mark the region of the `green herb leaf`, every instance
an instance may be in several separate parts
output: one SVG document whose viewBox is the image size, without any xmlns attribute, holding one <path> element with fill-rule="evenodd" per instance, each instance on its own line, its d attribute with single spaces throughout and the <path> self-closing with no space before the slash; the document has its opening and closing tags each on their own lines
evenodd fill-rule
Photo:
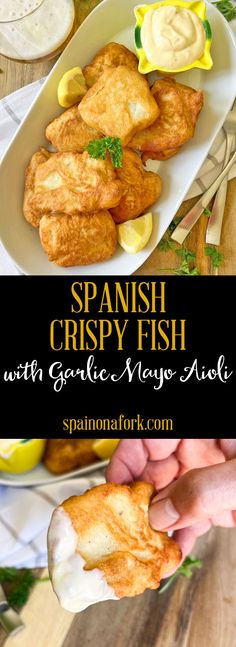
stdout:
<svg viewBox="0 0 236 647">
<path fill-rule="evenodd" d="M 232 3 L 230 0 L 219 0 L 216 2 L 211 3 L 217 7 L 217 8 L 222 14 L 228 22 L 229 22 L 235 18 L 236 18 L 236 8 Z"/>
<path fill-rule="evenodd" d="M 163 237 L 165 238 L 162 238 L 158 245 L 158 248 L 160 251 L 167 252 L 171 250 L 175 250 L 175 242 L 169 239 L 170 238 Z"/>
<path fill-rule="evenodd" d="M 86 148 L 87 151 L 92 158 L 97 159 L 101 159 L 105 160 L 106 158 L 107 151 L 109 152 L 112 162 L 113 166 L 116 168 L 122 168 L 123 153 L 123 149 L 122 144 L 120 138 L 112 137 L 106 137 L 104 138 L 90 141 Z"/>
<path fill-rule="evenodd" d="M 209 217 L 213 215 L 211 210 L 210 210 L 207 208 L 205 208 L 203 212 L 203 214 Z"/>
<path fill-rule="evenodd" d="M 1 567 L 0 570 L 0 583 L 5 582 L 11 582 L 16 577 L 18 573 L 18 569 L 17 569 L 14 567 L 7 567 L 5 568 Z"/>
<path fill-rule="evenodd" d="M 216 268 L 220 267 L 223 261 L 224 261 L 224 257 L 223 253 L 213 246 L 206 246 L 204 252 L 205 250 L 205 255 L 211 257 L 213 267 Z"/>
<path fill-rule="evenodd" d="M 27 602 L 31 589 L 35 585 L 36 579 L 33 573 L 30 569 L 2 568 L 0 568 L 0 582 L 7 585 L 6 596 L 10 606 L 21 608 Z"/>
<path fill-rule="evenodd" d="M 191 579 L 193 572 L 192 572 L 194 568 L 198 568 L 199 570 L 202 566 L 202 564 L 201 560 L 197 559 L 193 556 L 192 557 L 191 555 L 187 557 L 183 563 L 171 577 L 167 579 L 167 580 L 161 587 L 158 592 L 160 594 L 164 593 L 172 584 L 179 575 L 182 575 L 189 579 Z"/>
<path fill-rule="evenodd" d="M 14 567 L 0 567 L 0 583 L 5 585 L 5 594 L 10 606 L 12 606 L 20 609 L 27 601 L 29 597 L 30 592 L 32 588 L 36 582 L 44 582 L 49 581 L 50 577 L 40 578 L 36 577 L 31 569 L 18 569 Z"/>
<path fill-rule="evenodd" d="M 182 262 L 180 266 L 180 267 L 175 270 L 174 269 L 174 274 L 178 275 L 191 276 L 199 275 L 200 273 L 197 267 L 191 267 L 191 265 L 195 259 L 196 257 L 196 253 L 184 247 L 181 248 L 176 250 L 176 254 L 182 258 Z"/>
<path fill-rule="evenodd" d="M 183 248 L 177 249 L 176 252 L 177 255 L 181 256 L 181 258 L 189 264 L 190 263 L 196 258 L 196 253 L 184 247 Z"/>
</svg>

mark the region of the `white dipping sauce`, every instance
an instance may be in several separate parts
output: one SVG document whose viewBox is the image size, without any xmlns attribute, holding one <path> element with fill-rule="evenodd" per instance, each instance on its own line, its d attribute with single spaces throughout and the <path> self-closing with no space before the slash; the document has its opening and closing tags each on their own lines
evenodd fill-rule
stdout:
<svg viewBox="0 0 236 647">
<path fill-rule="evenodd" d="M 72 29 L 75 16 L 75 12 L 73 0 L 43 0 L 42 4 L 32 13 L 26 16 L 21 19 L 10 22 L 0 23 L 0 53 L 6 56 L 20 60 L 32 60 L 44 57 L 57 50 L 65 41 Z M 9 5 L 14 6 L 14 0 L 9 0 Z"/>
<path fill-rule="evenodd" d="M 148 61 L 155 65 L 170 69 L 177 69 L 191 64 L 202 56 L 204 52 L 206 37 L 204 28 L 201 20 L 193 11 L 175 6 L 162 6 L 155 10 L 151 9 L 145 15 L 141 31 L 141 36 L 142 42 Z"/>
<path fill-rule="evenodd" d="M 69 516 L 61 506 L 54 511 L 48 533 L 49 569 L 53 587 L 62 607 L 67 610 L 74 613 L 82 611 L 91 605 L 101 601 L 118 599 L 114 591 L 107 583 L 104 574 L 98 569 L 94 569 L 90 571 L 84 570 L 85 561 L 77 551 L 77 543 L 78 539 Z"/>
</svg>

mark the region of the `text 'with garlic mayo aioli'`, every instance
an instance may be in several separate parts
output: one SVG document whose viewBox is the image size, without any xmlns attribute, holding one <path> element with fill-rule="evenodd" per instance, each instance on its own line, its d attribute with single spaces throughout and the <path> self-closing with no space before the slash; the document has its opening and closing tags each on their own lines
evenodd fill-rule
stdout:
<svg viewBox="0 0 236 647">
<path fill-rule="evenodd" d="M 204 27 L 198 15 L 191 10 L 175 6 L 162 6 L 157 9 L 151 9 L 145 15 L 143 22 L 141 33 L 142 43 L 148 60 L 152 63 L 164 68 L 177 69 L 192 64 L 195 60 L 200 59 L 204 52 L 206 37 Z"/>
</svg>

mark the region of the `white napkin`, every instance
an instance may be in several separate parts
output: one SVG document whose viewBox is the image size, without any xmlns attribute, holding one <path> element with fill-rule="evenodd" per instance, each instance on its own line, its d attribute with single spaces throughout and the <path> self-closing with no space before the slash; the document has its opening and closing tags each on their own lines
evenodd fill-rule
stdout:
<svg viewBox="0 0 236 647">
<path fill-rule="evenodd" d="M 43 78 L 14 92 L 0 101 L 0 160 L 10 142 L 29 107 L 37 95 L 45 79 Z M 225 145 L 225 137 L 222 129 L 215 141 L 213 146 L 208 156 L 202 166 L 186 197 L 186 199 L 202 194 L 210 185 L 218 175 L 222 167 L 224 157 Z M 20 274 L 19 270 L 16 268 L 3 247 L 0 242 L 0 275 Z M 236 177 L 236 164 L 231 169 L 229 176 L 231 178 Z M 233 20 L 230 25 L 236 37 L 236 20 Z"/>
<path fill-rule="evenodd" d="M 8 566 L 20 568 L 35 568 L 47 566 L 47 532 L 53 510 L 64 500 L 73 495 L 81 494 L 86 490 L 106 481 L 101 472 L 96 472 L 89 478 L 76 478 L 34 488 L 17 488 L 5 486 L 0 486 L 0 567 Z"/>
</svg>

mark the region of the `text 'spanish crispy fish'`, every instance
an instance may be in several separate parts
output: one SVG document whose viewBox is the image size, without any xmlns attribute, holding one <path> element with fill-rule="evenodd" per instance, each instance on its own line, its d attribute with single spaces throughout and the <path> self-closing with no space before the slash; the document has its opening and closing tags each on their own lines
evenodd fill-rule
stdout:
<svg viewBox="0 0 236 647">
<path fill-rule="evenodd" d="M 140 481 L 129 485 L 104 484 L 94 488 L 79 496 L 71 497 L 54 511 L 48 533 L 49 569 L 53 587 L 62 606 L 72 612 L 78 612 L 97 602 L 108 600 L 118 600 L 124 597 L 131 597 L 141 594 L 147 589 L 157 589 L 162 578 L 177 566 L 181 559 L 181 552 L 174 540 L 168 537 L 167 533 L 157 532 L 151 529 L 148 519 L 148 508 L 155 489 L 151 485 Z"/>
</svg>

